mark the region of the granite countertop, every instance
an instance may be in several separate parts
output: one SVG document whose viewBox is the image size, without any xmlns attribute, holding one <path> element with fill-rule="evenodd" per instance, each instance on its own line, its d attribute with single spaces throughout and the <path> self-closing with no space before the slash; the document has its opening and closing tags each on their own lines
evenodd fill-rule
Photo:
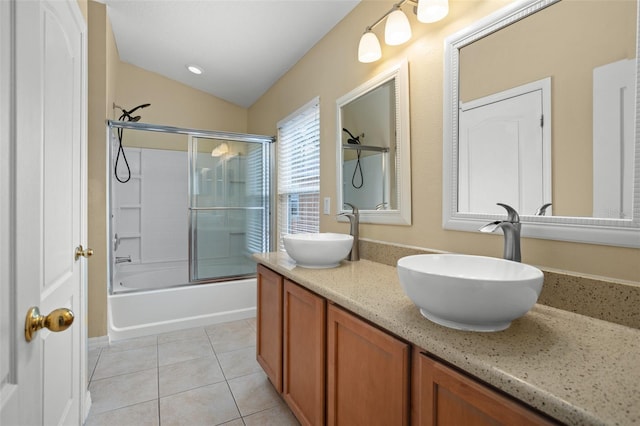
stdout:
<svg viewBox="0 0 640 426">
<path fill-rule="evenodd" d="M 493 333 L 466 332 L 450 329 L 436 324 L 421 316 L 418 309 L 405 294 L 400 285 L 395 267 L 365 260 L 354 262 L 343 261 L 339 267 L 331 269 L 306 269 L 297 266 L 286 253 L 265 253 L 253 255 L 257 261 L 314 292 L 505 392 L 560 421 L 570 424 L 589 424 L 626 425 L 640 423 L 640 330 L 537 304 L 529 313 L 513 322 L 507 330 Z"/>
</svg>

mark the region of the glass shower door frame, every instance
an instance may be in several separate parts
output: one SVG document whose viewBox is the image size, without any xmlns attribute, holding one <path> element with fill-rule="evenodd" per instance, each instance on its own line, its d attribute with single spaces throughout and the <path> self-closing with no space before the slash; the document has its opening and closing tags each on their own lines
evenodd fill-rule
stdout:
<svg viewBox="0 0 640 426">
<path fill-rule="evenodd" d="M 188 203 L 189 255 L 189 281 L 195 283 L 225 281 L 254 277 L 256 272 L 228 275 L 216 278 L 207 277 L 203 278 L 198 277 L 198 258 L 197 254 L 198 240 L 198 212 L 216 211 L 221 212 L 259 210 L 264 211 L 263 218 L 263 226 L 267 228 L 265 232 L 266 243 L 263 243 L 264 248 L 269 251 L 272 249 L 273 239 L 271 234 L 273 227 L 271 211 L 271 207 L 273 188 L 273 181 L 271 174 L 273 163 L 273 143 L 275 139 L 271 137 L 263 137 L 255 135 L 243 135 L 235 134 L 232 138 L 225 135 L 190 135 L 188 139 L 189 183 L 188 193 L 189 197 Z M 264 201 L 262 207 L 248 206 L 225 206 L 205 207 L 196 205 L 194 183 L 197 171 L 198 148 L 197 143 L 198 139 L 213 139 L 233 142 L 262 144 L 263 187 L 268 188 L 267 194 L 263 194 Z M 224 187 L 225 193 L 229 189 Z"/>
</svg>

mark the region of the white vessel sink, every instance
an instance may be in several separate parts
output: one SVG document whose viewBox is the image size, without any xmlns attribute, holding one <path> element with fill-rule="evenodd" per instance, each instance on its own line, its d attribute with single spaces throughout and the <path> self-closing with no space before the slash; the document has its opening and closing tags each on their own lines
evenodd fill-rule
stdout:
<svg viewBox="0 0 640 426">
<path fill-rule="evenodd" d="M 291 258 L 296 261 L 297 266 L 319 269 L 336 267 L 349 253 L 351 249 L 353 241 L 353 236 L 347 234 L 331 233 L 307 233 L 305 234 L 288 234 L 283 237 L 284 247 Z"/>
<path fill-rule="evenodd" d="M 511 321 L 524 315 L 534 306 L 542 289 L 543 279 L 543 272 L 532 266 L 507 260 L 489 257 L 449 254 L 427 254 L 403 257 L 397 263 L 398 276 L 405 293 L 419 308 L 422 315 L 432 321 L 441 325 L 461 330 L 478 331 L 499 331 L 508 328 Z"/>
</svg>

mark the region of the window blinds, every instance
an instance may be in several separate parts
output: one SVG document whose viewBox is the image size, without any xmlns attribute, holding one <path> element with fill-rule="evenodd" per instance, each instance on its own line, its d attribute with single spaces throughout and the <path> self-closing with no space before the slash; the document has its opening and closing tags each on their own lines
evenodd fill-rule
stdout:
<svg viewBox="0 0 640 426">
<path fill-rule="evenodd" d="M 319 233 L 319 178 L 320 168 L 319 105 L 319 99 L 316 98 L 278 123 L 278 182 L 277 186 L 278 202 L 278 237 L 280 250 L 283 250 L 282 236 L 291 233 Z"/>
<path fill-rule="evenodd" d="M 246 193 L 248 206 L 257 207 L 262 207 L 261 209 L 247 210 L 246 235 L 246 246 L 249 253 L 255 253 L 268 252 L 270 248 L 269 194 L 270 182 L 270 149 L 269 144 L 248 144 L 246 159 Z"/>
</svg>

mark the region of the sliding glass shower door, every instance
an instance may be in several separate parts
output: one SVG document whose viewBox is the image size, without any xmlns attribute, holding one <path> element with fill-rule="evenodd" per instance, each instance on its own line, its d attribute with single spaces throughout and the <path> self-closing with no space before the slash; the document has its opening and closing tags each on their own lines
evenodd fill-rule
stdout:
<svg viewBox="0 0 640 426">
<path fill-rule="evenodd" d="M 189 232 L 189 264 L 190 281 L 210 281 L 255 275 L 256 264 L 252 257 L 253 253 L 270 251 L 270 188 L 271 138 L 249 136 L 241 138 L 213 138 L 190 136 L 189 141 Z"/>
</svg>

